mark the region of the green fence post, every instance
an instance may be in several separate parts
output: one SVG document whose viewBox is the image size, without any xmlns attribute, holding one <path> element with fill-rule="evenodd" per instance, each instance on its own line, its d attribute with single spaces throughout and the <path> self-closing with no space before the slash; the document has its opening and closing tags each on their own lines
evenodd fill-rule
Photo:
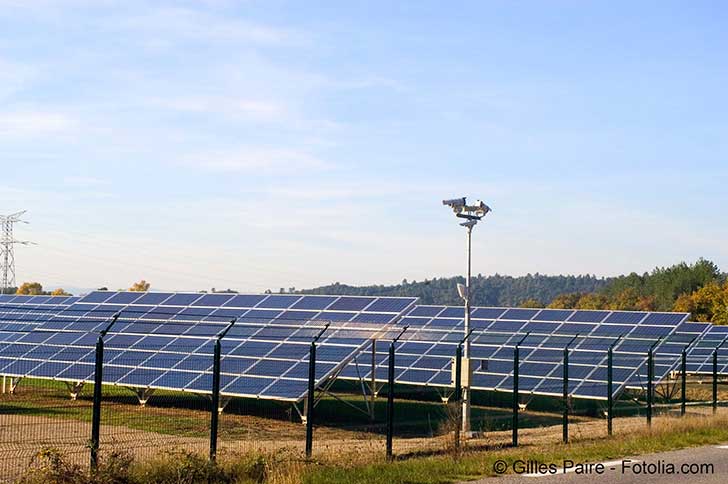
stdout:
<svg viewBox="0 0 728 484">
<path fill-rule="evenodd" d="M 684 416 L 686 413 L 686 395 L 687 361 L 687 353 L 686 348 L 683 348 L 681 355 L 681 416 Z"/>
<path fill-rule="evenodd" d="M 100 434 L 101 404 L 102 394 L 103 368 L 103 362 L 104 346 L 103 337 L 100 335 L 97 340 L 95 351 L 95 362 L 94 385 L 93 397 L 92 420 L 91 438 L 90 447 L 90 465 L 92 471 L 96 471 L 98 464 L 98 457 Z"/>
<path fill-rule="evenodd" d="M 396 338 L 393 339 L 389 348 L 388 375 L 387 413 L 386 459 L 390 462 L 393 458 L 393 436 L 394 414 L 394 402 L 395 348 L 395 344 L 408 328 L 408 326 L 405 326 Z"/>
</svg>

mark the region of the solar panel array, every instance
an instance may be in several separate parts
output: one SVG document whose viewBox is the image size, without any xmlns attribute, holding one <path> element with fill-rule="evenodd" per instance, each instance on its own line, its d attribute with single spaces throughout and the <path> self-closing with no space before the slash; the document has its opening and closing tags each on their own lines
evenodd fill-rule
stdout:
<svg viewBox="0 0 728 484">
<path fill-rule="evenodd" d="M 233 324 L 222 341 L 221 378 L 221 394 L 225 395 L 299 401 L 307 392 L 309 343 L 329 323 L 317 346 L 316 384 L 326 381 L 373 337 L 381 333 L 415 302 L 416 298 L 393 298 L 330 296 L 109 292 L 98 290 L 75 302 L 57 314 L 36 325 L 32 331 L 7 333 L 0 346 L 0 373 L 13 376 L 30 376 L 76 382 L 93 380 L 94 347 L 98 332 L 107 327 L 114 316 L 119 315 L 105 340 L 104 383 L 140 388 L 161 388 L 210 394 L 212 382 L 213 346 L 216 338 L 227 326 Z"/>
<path fill-rule="evenodd" d="M 570 343 L 570 392 L 572 396 L 591 399 L 607 399 L 607 368 L 606 353 L 609 346 L 619 339 L 614 348 L 613 371 L 613 389 L 615 394 L 631 381 L 645 360 L 645 354 L 658 338 L 668 338 L 689 315 L 680 313 L 664 313 L 477 307 L 471 310 L 471 327 L 474 331 L 471 337 L 470 355 L 473 374 L 470 387 L 479 390 L 512 391 L 514 347 L 520 339 L 519 392 L 532 394 L 562 396 L 563 350 Z M 452 361 L 457 345 L 464 335 L 463 307 L 417 306 L 402 319 L 400 325 L 409 325 L 397 349 L 395 381 L 402 384 L 452 387 Z M 342 375 L 346 378 L 371 378 L 371 367 L 367 356 L 350 364 Z M 386 345 L 377 345 L 375 380 L 386 381 L 387 362 Z"/>
<path fill-rule="evenodd" d="M 713 370 L 713 352 L 718 349 L 718 362 L 717 370 L 718 374 L 723 375 L 728 374 L 728 326 L 722 326 L 705 323 L 688 323 L 691 325 L 700 325 L 706 327 L 706 330 L 700 335 L 689 349 L 687 353 L 687 369 L 688 373 L 699 374 L 712 374 Z"/>
<path fill-rule="evenodd" d="M 277 294 L 261 295 L 182 293 L 149 293 L 96 291 L 84 297 L 0 295 L 0 374 L 46 378 L 72 382 L 92 381 L 94 348 L 98 333 L 119 315 L 106 339 L 104 383 L 140 388 L 160 388 L 209 394 L 212 377 L 213 347 L 216 337 L 234 321 L 222 344 L 222 395 L 298 401 L 307 393 L 308 343 L 326 324 L 330 324 L 319 344 L 316 381 L 317 385 L 336 375 L 350 379 L 371 377 L 370 356 L 354 358 L 370 347 L 370 339 L 392 337 L 388 329 L 409 326 L 398 346 L 395 377 L 397 383 L 452 388 L 452 358 L 463 335 L 463 307 L 414 306 L 416 298 L 390 298 Z M 570 395 L 594 399 L 606 398 L 606 349 L 615 342 L 613 376 L 615 395 L 623 388 L 645 388 L 647 373 L 644 354 L 656 341 L 654 381 L 659 381 L 678 367 L 681 350 L 688 346 L 688 372 L 712 374 L 712 350 L 728 338 L 728 328 L 702 323 L 687 323 L 687 314 L 635 312 L 477 307 L 471 311 L 471 357 L 473 368 L 472 389 L 512 391 L 513 357 L 515 343 L 520 340 L 519 390 L 524 393 L 562 396 L 563 348 L 570 344 Z M 379 344 L 376 353 L 376 381 L 387 381 L 387 344 Z M 719 373 L 728 373 L 728 358 L 720 359 Z"/>
</svg>

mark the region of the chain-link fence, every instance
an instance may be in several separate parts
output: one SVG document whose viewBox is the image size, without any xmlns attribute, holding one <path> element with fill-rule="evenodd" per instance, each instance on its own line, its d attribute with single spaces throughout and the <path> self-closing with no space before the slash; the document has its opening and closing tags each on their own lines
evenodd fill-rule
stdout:
<svg viewBox="0 0 728 484">
<path fill-rule="evenodd" d="M 683 353 L 677 366 L 674 356 L 661 355 L 652 348 L 639 357 L 641 379 L 624 386 L 625 376 L 620 373 L 628 356 L 606 348 L 605 384 L 594 383 L 592 399 L 577 399 L 573 389 L 585 383 L 580 368 L 588 362 L 584 355 L 595 348 L 564 349 L 550 379 L 554 396 L 538 395 L 530 391 L 536 383 L 528 374 L 517 345 L 510 348 L 513 368 L 498 391 L 467 391 L 475 370 L 472 364 L 464 364 L 460 345 L 452 356 L 452 385 L 405 385 L 396 383 L 409 361 L 390 340 L 377 342 L 378 349 L 367 348 L 357 358 L 360 378 L 341 378 L 338 372 L 321 383 L 316 368 L 327 364 L 324 351 L 317 360 L 311 352 L 317 345 L 304 346 L 308 353 L 302 373 L 315 390 L 300 401 L 234 398 L 225 394 L 224 388 L 239 370 L 216 341 L 183 358 L 162 352 L 152 342 L 136 346 L 134 354 L 122 351 L 125 343 L 119 335 L 101 336 L 95 344 L 68 348 L 69 353 L 83 349 L 74 368 L 62 380 L 45 355 L 24 355 L 16 364 L 4 367 L 3 392 L 0 398 L 0 480 L 16 480 L 41 449 L 58 449 L 65 458 L 87 470 L 115 454 L 128 454 L 138 461 L 153 460 L 175 452 L 195 453 L 209 459 L 230 458 L 261 452 L 283 459 L 364 462 L 406 458 L 415 455 L 446 453 L 513 445 L 592 439 L 636 425 L 648 425 L 652 418 L 662 414 L 709 413 L 727 398 L 721 379 L 728 357 L 718 350 L 695 366 Z M 471 408 L 468 428 L 462 428 L 465 399 Z M 158 362 L 141 369 L 139 358 L 160 358 Z M 116 381 L 113 385 L 95 385 L 92 381 Z M 180 371 L 169 374 L 161 369 L 173 366 Z M 654 369 L 671 366 L 665 375 Z M 155 379 L 154 390 L 144 384 Z M 2 354 L 10 362 L 13 354 Z"/>
</svg>

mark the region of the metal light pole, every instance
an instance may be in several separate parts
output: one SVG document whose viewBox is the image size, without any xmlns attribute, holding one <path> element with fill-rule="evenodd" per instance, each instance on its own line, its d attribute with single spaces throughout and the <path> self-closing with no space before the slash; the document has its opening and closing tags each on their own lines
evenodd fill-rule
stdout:
<svg viewBox="0 0 728 484">
<path fill-rule="evenodd" d="M 466 227 L 467 231 L 467 274 L 464 287 L 459 285 L 458 289 L 461 297 L 464 301 L 464 334 L 470 334 L 470 318 L 471 300 L 470 296 L 471 278 L 472 229 L 491 209 L 481 201 L 477 201 L 475 205 L 467 206 L 466 197 L 456 199 L 443 200 L 443 205 L 449 206 L 458 218 L 466 219 L 460 225 Z M 470 365 L 469 361 L 470 351 L 470 342 L 466 339 L 463 349 L 462 357 L 468 376 L 466 383 L 462 388 L 462 422 L 461 429 L 463 433 L 470 432 L 471 399 L 470 388 Z"/>
</svg>

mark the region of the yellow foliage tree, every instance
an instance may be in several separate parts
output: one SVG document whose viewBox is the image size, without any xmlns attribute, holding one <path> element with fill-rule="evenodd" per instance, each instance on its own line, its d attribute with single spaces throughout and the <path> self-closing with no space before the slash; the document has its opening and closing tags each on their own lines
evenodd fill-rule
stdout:
<svg viewBox="0 0 728 484">
<path fill-rule="evenodd" d="M 576 305 L 582 296 L 582 293 L 568 293 L 557 296 L 547 307 L 554 309 L 574 309 Z"/>
<path fill-rule="evenodd" d="M 609 299 L 604 295 L 596 293 L 589 293 L 583 295 L 578 301 L 574 308 L 576 309 L 591 310 L 597 310 L 606 309 L 609 305 Z"/>
<path fill-rule="evenodd" d="M 525 300 L 520 303 L 519 307 L 526 308 L 542 308 L 545 306 L 540 301 L 534 298 L 530 298 Z"/>
<path fill-rule="evenodd" d="M 683 294 L 676 300 L 673 310 L 680 312 L 690 312 L 694 320 L 705 322 L 712 322 L 715 324 L 728 325 L 728 281 L 722 284 L 715 282 L 709 283 L 691 294 Z"/>
<path fill-rule="evenodd" d="M 62 288 L 58 288 L 54 290 L 51 293 L 52 296 L 70 296 L 71 294 L 67 292 Z"/>
<path fill-rule="evenodd" d="M 37 282 L 25 282 L 17 289 L 16 294 L 21 295 L 39 295 L 43 294 L 43 289 L 41 284 Z"/>
<path fill-rule="evenodd" d="M 148 291 L 150 287 L 150 283 L 149 283 L 144 280 L 142 280 L 138 282 L 133 284 L 129 289 L 129 291 L 140 292 L 144 292 Z"/>
</svg>

